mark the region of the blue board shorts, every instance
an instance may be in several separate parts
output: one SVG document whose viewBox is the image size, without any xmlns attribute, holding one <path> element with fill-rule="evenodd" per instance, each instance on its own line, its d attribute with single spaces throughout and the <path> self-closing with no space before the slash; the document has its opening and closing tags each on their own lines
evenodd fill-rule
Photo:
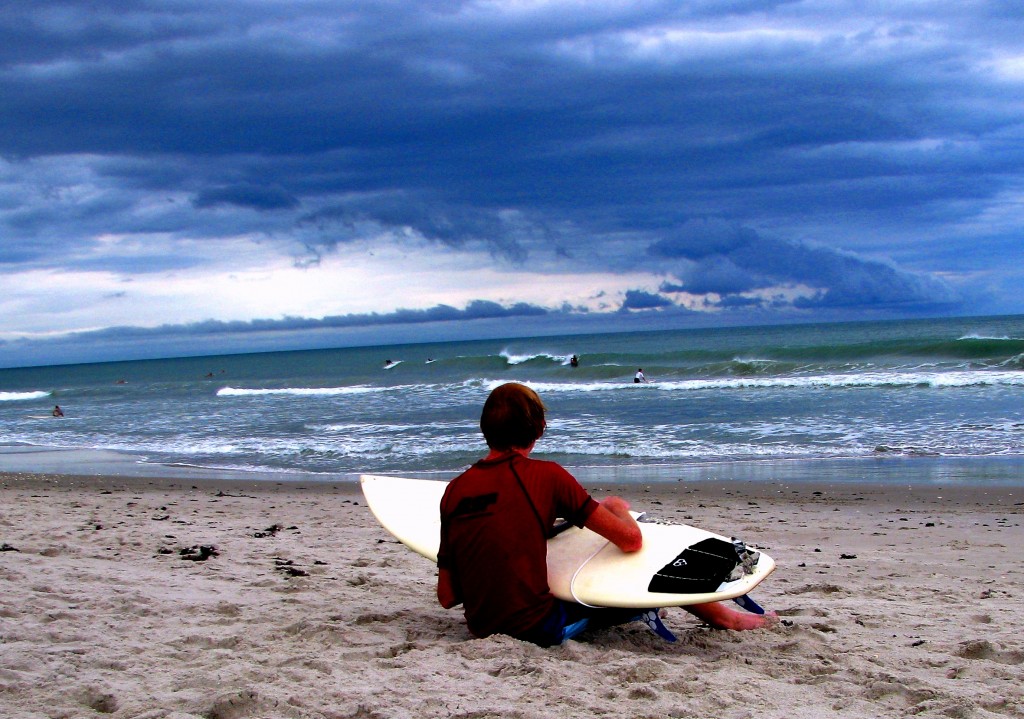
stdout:
<svg viewBox="0 0 1024 719">
<path fill-rule="evenodd" d="M 638 609 L 616 609 L 589 607 L 576 603 L 555 599 L 555 603 L 551 611 L 538 626 L 517 637 L 543 647 L 556 646 L 568 639 L 574 637 L 587 628 L 600 628 L 612 626 L 632 621 L 638 617 Z"/>
</svg>

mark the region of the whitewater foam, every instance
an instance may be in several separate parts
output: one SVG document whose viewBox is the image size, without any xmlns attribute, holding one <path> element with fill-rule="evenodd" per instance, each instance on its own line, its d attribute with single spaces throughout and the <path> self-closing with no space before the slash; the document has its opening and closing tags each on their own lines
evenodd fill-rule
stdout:
<svg viewBox="0 0 1024 719">
<path fill-rule="evenodd" d="M 0 401 L 24 401 L 40 399 L 50 396 L 51 392 L 41 391 L 33 391 L 29 392 L 0 392 Z"/>
<path fill-rule="evenodd" d="M 1024 386 L 1024 373 L 992 371 L 931 372 L 869 372 L 854 374 L 831 374 L 800 376 L 708 378 L 671 380 L 654 380 L 644 383 L 599 381 L 595 382 L 567 382 L 563 383 L 522 381 L 539 393 L 572 392 L 597 392 L 621 390 L 636 391 L 680 391 L 806 388 L 898 388 L 909 387 L 960 388 L 980 386 Z M 504 383 L 508 380 L 483 380 L 488 391 Z"/>
<path fill-rule="evenodd" d="M 989 336 L 973 333 L 965 335 L 958 338 L 958 341 L 970 341 L 974 340 L 987 341 L 1018 341 L 1020 338 L 1012 338 L 1006 335 L 1000 336 Z"/>
<path fill-rule="evenodd" d="M 506 362 L 510 366 L 520 365 L 534 360 L 543 359 L 552 361 L 562 365 L 570 365 L 571 355 L 565 355 L 542 352 L 527 354 L 515 354 L 507 349 L 503 349 L 499 354 Z"/>
<path fill-rule="evenodd" d="M 385 387 L 351 386 L 353 387 L 293 388 L 243 388 L 225 387 L 218 390 L 215 395 L 222 397 L 262 396 L 282 395 L 303 396 L 331 396 L 335 395 L 380 393 L 395 389 Z"/>
</svg>

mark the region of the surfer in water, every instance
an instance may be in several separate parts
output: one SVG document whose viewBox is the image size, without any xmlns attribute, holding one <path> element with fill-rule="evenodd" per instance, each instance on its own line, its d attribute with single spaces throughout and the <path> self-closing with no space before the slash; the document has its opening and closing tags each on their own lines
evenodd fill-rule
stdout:
<svg viewBox="0 0 1024 719">
<path fill-rule="evenodd" d="M 638 370 L 634 377 L 634 383 L 647 383 L 648 381 L 643 372 L 642 368 L 638 368 Z"/>
<path fill-rule="evenodd" d="M 641 549 L 643 536 L 624 499 L 612 495 L 597 503 L 568 471 L 556 463 L 528 457 L 546 428 L 545 408 L 536 392 L 520 383 L 507 383 L 494 389 L 485 403 L 479 423 L 490 453 L 449 484 L 440 503 L 441 533 L 438 561 L 437 597 L 442 607 L 451 608 L 463 603 L 468 628 L 477 638 L 501 633 L 543 646 L 555 646 L 585 628 L 603 627 L 641 618 L 636 610 L 593 608 L 552 596 L 547 581 L 547 540 L 556 517 L 592 530 L 628 554 Z M 725 629 L 751 629 L 763 627 L 775 617 L 738 612 L 717 602 L 685 608 L 714 627 Z M 656 612 L 646 612 L 646 619 L 656 631 L 664 629 Z"/>
<path fill-rule="evenodd" d="M 52 412 L 52 416 L 60 418 L 64 417 L 64 413 L 62 409 L 61 409 L 59 405 L 55 405 L 55 406 Z"/>
</svg>

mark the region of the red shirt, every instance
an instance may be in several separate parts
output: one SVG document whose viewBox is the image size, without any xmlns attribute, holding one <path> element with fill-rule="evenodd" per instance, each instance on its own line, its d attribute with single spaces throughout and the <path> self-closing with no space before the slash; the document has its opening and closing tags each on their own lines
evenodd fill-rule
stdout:
<svg viewBox="0 0 1024 719">
<path fill-rule="evenodd" d="M 557 518 L 563 518 L 581 527 L 598 505 L 569 472 L 554 462 L 529 459 L 515 452 L 495 460 L 478 462 L 448 485 L 440 504 L 441 532 L 438 565 L 450 571 L 455 594 L 462 600 L 468 628 L 477 638 L 499 633 L 517 636 L 539 625 L 552 610 L 555 602 L 547 582 L 546 543 L 550 529 Z"/>
</svg>

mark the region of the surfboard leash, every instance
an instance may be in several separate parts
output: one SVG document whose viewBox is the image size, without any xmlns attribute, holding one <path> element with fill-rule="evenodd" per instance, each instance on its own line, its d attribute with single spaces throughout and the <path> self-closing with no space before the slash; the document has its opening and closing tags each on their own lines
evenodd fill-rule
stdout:
<svg viewBox="0 0 1024 719">
<path fill-rule="evenodd" d="M 604 544 L 600 545 L 589 557 L 580 564 L 573 574 L 569 584 L 569 591 L 575 602 L 589 608 L 602 608 L 597 605 L 591 605 L 584 602 L 577 597 L 574 587 L 577 577 L 584 567 L 606 547 L 612 542 L 606 540 Z"/>
</svg>

